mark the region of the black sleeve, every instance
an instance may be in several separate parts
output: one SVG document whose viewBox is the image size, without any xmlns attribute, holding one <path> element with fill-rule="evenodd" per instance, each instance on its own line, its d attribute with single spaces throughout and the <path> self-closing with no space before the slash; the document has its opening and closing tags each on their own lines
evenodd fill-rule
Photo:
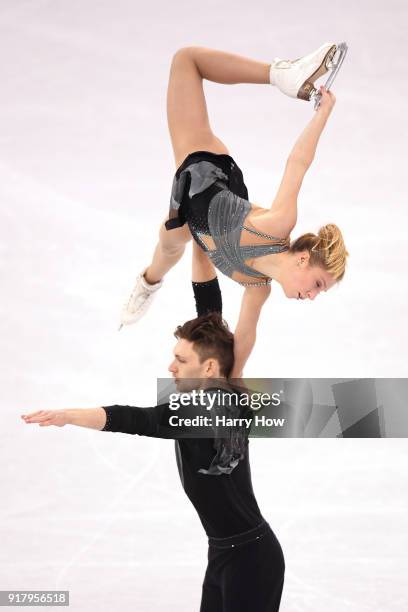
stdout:
<svg viewBox="0 0 408 612">
<path fill-rule="evenodd" d="M 173 434 L 166 425 L 166 419 L 168 419 L 168 414 L 169 404 L 167 403 L 152 407 L 135 407 L 123 405 L 116 405 L 103 407 L 106 413 L 106 423 L 102 431 L 118 432 L 161 438 L 171 438 Z"/>
<path fill-rule="evenodd" d="M 213 279 L 205 282 L 192 282 L 197 314 L 199 316 L 207 314 L 211 312 L 217 312 L 222 314 L 222 296 L 217 276 Z"/>
</svg>

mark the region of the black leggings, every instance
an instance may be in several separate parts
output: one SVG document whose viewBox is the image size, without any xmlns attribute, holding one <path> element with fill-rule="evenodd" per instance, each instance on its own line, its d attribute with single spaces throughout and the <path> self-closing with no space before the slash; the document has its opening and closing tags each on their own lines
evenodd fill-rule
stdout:
<svg viewBox="0 0 408 612">
<path fill-rule="evenodd" d="M 222 314 L 222 298 L 217 276 L 213 279 L 205 282 L 192 282 L 192 284 L 195 300 L 197 316 L 200 316 L 215 312 Z"/>
<path fill-rule="evenodd" d="M 202 588 L 202 596 L 200 612 L 278 612 L 283 589 L 285 566 L 284 556 L 280 544 L 268 523 L 264 522 L 259 526 L 245 533 L 226 538 L 209 538 L 208 559 L 208 564 Z"/>
</svg>

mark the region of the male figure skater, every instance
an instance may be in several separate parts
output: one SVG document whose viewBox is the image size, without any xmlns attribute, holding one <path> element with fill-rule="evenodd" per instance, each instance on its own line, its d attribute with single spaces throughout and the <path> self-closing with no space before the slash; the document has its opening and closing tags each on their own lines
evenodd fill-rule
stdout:
<svg viewBox="0 0 408 612">
<path fill-rule="evenodd" d="M 285 562 L 280 544 L 259 508 L 252 488 L 248 448 L 248 429 L 242 428 L 232 429 L 225 437 L 180 437 L 168 427 L 169 403 L 147 408 L 117 405 L 87 409 L 69 409 L 41 411 L 21 416 L 26 423 L 37 423 L 41 426 L 69 424 L 106 431 L 174 439 L 178 469 L 183 488 L 196 509 L 208 538 L 208 564 L 203 582 L 200 612 L 275 612 L 279 610 L 284 580 Z M 198 313 L 208 312 L 176 328 L 175 334 L 177 341 L 169 369 L 177 384 L 182 386 L 183 380 L 200 379 L 209 386 L 226 386 L 234 361 L 233 335 L 221 317 L 221 293 L 212 268 L 207 266 L 206 260 L 193 259 L 193 285 Z M 242 412 L 246 417 L 251 410 L 246 407 Z"/>
</svg>

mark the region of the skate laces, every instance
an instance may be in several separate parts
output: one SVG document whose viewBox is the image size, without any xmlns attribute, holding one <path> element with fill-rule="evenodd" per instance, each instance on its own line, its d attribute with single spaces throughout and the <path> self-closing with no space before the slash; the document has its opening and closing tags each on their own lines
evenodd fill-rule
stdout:
<svg viewBox="0 0 408 612">
<path fill-rule="evenodd" d="M 298 57 L 294 60 L 281 59 L 280 57 L 277 57 L 274 64 L 274 68 L 289 68 L 294 64 L 303 58 L 299 57 Z"/>
<path fill-rule="evenodd" d="M 275 61 L 273 68 L 276 69 L 286 69 L 291 67 L 292 62 L 289 60 L 280 59 L 280 60 Z"/>
</svg>

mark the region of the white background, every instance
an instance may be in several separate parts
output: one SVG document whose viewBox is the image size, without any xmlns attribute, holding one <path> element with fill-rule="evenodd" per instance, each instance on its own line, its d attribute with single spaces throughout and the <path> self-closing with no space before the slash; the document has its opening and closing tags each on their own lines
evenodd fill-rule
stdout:
<svg viewBox="0 0 408 612">
<path fill-rule="evenodd" d="M 144 322 L 117 332 L 120 311 L 138 273 L 149 261 L 159 225 L 166 214 L 175 167 L 167 127 L 165 100 L 171 57 L 179 47 L 193 45 L 212 47 L 266 61 L 303 56 L 327 41 L 347 41 L 350 51 L 332 89 L 338 98 L 299 197 L 299 221 L 292 238 L 332 221 L 340 226 L 351 257 L 343 283 L 310 303 L 286 299 L 277 283 L 262 318 L 257 345 L 245 374 L 256 377 L 407 377 L 406 170 L 406 38 L 408 9 L 404 1 L 332 3 L 230 1 L 214 2 L 103 0 L 2 0 L 0 11 L 0 118 L 2 423 L 0 454 L 1 465 L 0 580 L 1 589 L 70 589 L 72 610 L 198 611 L 206 559 L 206 536 L 179 483 L 172 442 L 66 427 L 62 429 L 24 425 L 19 414 L 44 408 L 89 407 L 119 403 L 147 406 L 155 403 L 156 378 L 166 376 L 176 325 L 195 315 L 190 280 L 190 251 L 170 274 Z M 404 610 L 407 606 L 407 493 L 406 440 L 385 440 L 251 440 L 251 460 L 254 488 L 262 511 L 282 543 L 287 567 L 282 612 Z M 243 84 L 231 86 L 204 83 L 212 126 L 243 171 L 251 202 L 268 207 L 277 189 L 288 153 L 313 113 L 312 105 L 283 96 L 275 87 Z M 223 276 L 224 315 L 234 328 L 242 289 Z"/>
</svg>

